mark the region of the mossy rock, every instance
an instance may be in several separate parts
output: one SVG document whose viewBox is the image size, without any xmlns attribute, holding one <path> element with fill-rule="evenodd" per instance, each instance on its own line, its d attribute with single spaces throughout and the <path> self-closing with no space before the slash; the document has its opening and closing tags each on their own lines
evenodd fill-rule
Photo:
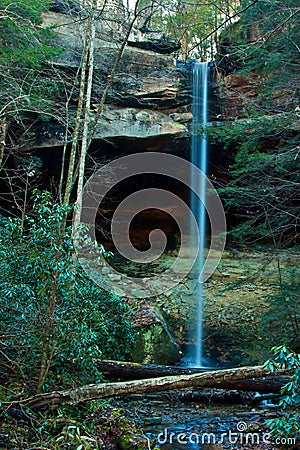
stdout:
<svg viewBox="0 0 300 450">
<path fill-rule="evenodd" d="M 135 345 L 133 352 L 133 360 L 138 362 L 152 364 L 168 364 L 172 365 L 176 363 L 180 360 L 180 354 L 178 345 L 174 342 L 173 342 L 161 323 L 157 323 L 142 327 L 139 330 Z"/>
</svg>

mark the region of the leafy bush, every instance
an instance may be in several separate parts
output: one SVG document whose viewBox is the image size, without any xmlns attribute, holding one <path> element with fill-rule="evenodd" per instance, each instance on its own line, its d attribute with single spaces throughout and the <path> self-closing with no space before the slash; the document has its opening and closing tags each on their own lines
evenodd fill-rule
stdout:
<svg viewBox="0 0 300 450">
<path fill-rule="evenodd" d="M 43 385 L 49 371 L 60 379 L 63 374 L 65 379 L 71 366 L 76 368 L 77 381 L 96 381 L 100 377 L 93 359 L 105 357 L 122 359 L 127 356 L 133 340 L 133 335 L 130 324 L 126 317 L 126 308 L 119 299 L 102 290 L 89 279 L 74 258 L 70 228 L 62 226 L 69 208 L 52 203 L 48 193 L 37 193 L 35 200 L 32 215 L 27 215 L 22 219 L 1 219 L 0 228 L 0 307 L 2 312 L 0 368 L 2 377 L 10 372 L 7 367 L 35 385 L 38 375 L 40 379 L 39 383 Z"/>
<path fill-rule="evenodd" d="M 300 419 L 300 414 L 294 411 L 299 410 L 300 404 L 300 354 L 292 352 L 284 346 L 272 347 L 273 357 L 264 364 L 268 367 L 276 374 L 278 368 L 284 367 L 292 372 L 292 380 L 282 388 L 282 393 L 283 397 L 279 404 L 283 409 L 292 408 L 292 410 L 281 417 L 265 421 L 270 427 L 271 434 L 275 436 L 280 436 L 287 439 L 292 438 L 299 439 Z"/>
<path fill-rule="evenodd" d="M 40 26 L 42 23 L 42 13 L 49 8 L 50 2 L 42 0 L 20 0 L 16 1 L 4 0 L 0 0 L 0 10 L 1 14 L 0 29 L 0 48 L 2 63 L 7 64 L 18 65 L 18 68 L 24 67 L 28 67 L 38 68 L 49 57 L 57 55 L 58 49 L 49 46 L 46 42 L 47 38 L 52 35 L 49 28 Z"/>
</svg>

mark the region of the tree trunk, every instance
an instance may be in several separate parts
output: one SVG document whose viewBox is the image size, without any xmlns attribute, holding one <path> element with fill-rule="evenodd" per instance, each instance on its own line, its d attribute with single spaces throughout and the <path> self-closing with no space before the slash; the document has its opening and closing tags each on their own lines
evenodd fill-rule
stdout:
<svg viewBox="0 0 300 450">
<path fill-rule="evenodd" d="M 152 364 L 143 364 L 105 360 L 97 362 L 97 367 L 105 376 L 107 378 L 126 380 L 137 380 L 160 377 L 180 375 L 185 375 L 208 372 L 208 369 L 202 369 L 183 367 L 158 365 Z M 257 392 L 262 394 L 269 393 L 280 393 L 282 387 L 290 381 L 290 377 L 284 376 L 262 378 L 258 378 L 246 380 L 224 381 L 221 387 L 225 389 Z M 220 387 L 219 385 L 215 386 L 211 385 L 210 387 Z"/>
<path fill-rule="evenodd" d="M 207 372 L 209 369 L 190 368 L 186 367 L 173 366 L 150 364 L 141 364 L 137 363 L 106 360 L 99 360 L 97 363 L 97 367 L 106 377 L 115 379 L 130 380 L 134 380 L 180 375 L 188 375 L 190 374 Z"/>
<path fill-rule="evenodd" d="M 39 378 L 38 382 L 37 393 L 40 393 L 45 382 L 49 371 L 53 356 L 55 348 L 54 342 L 55 334 L 55 315 L 57 292 L 57 286 L 59 273 L 58 270 L 53 270 L 52 274 L 51 289 L 48 302 L 43 320 L 45 323 L 42 334 L 42 344 L 41 357 Z M 57 250 L 56 257 L 56 265 L 58 264 L 60 255 L 59 254 L 59 250 Z M 60 241 L 60 235 L 59 238 Z"/>
<path fill-rule="evenodd" d="M 92 7 L 93 9 L 90 20 L 89 35 L 89 47 L 88 70 L 86 93 L 84 113 L 84 117 L 82 139 L 80 153 L 78 173 L 77 198 L 76 203 L 76 208 L 74 214 L 73 226 L 76 233 L 80 224 L 82 208 L 82 194 L 84 183 L 84 178 L 86 157 L 89 145 L 88 141 L 90 121 L 90 111 L 92 87 L 93 82 L 94 62 L 95 31 L 95 21 L 94 12 L 96 5 L 94 0 Z"/>
<path fill-rule="evenodd" d="M 106 101 L 109 90 L 113 82 L 115 74 L 127 43 L 128 39 L 138 15 L 138 10 L 139 0 L 135 4 L 134 16 L 129 26 L 124 39 L 119 50 L 118 50 L 114 64 L 110 74 L 107 78 L 107 81 L 98 106 L 94 120 L 91 123 L 89 117 L 90 111 L 86 111 L 91 99 L 91 93 L 88 92 L 89 88 L 88 84 L 93 79 L 93 67 L 94 63 L 93 58 L 95 34 L 95 16 L 96 0 L 94 0 L 85 32 L 85 40 L 81 67 L 81 73 L 79 95 L 75 124 L 73 135 L 65 192 L 63 202 L 64 205 L 69 205 L 71 193 L 76 180 L 77 176 L 84 173 L 85 157 L 93 138 L 94 133 L 98 122 L 103 112 L 104 105 Z M 83 128 L 83 132 L 81 153 L 82 157 L 78 169 L 78 173 L 75 169 L 75 166 L 82 114 L 83 106 L 86 95 L 85 107 L 85 114 Z M 101 16 L 107 2 L 104 2 L 101 12 L 97 14 L 97 19 Z M 86 73 L 87 65 L 89 65 L 88 80 L 86 80 Z M 77 191 L 77 203 L 81 201 Z M 78 222 L 79 211 L 75 220 Z M 78 209 L 81 209 L 79 204 Z"/>
<path fill-rule="evenodd" d="M 0 123 L 0 168 L 1 168 L 5 150 L 5 142 L 7 133 L 8 125 L 6 121 L 4 121 Z"/>
<path fill-rule="evenodd" d="M 110 73 L 108 77 L 107 76 L 107 81 L 99 103 L 97 107 L 96 114 L 95 118 L 90 127 L 90 129 L 87 146 L 89 147 L 92 141 L 95 130 L 99 120 L 102 114 L 103 114 L 104 106 L 106 102 L 109 91 L 113 83 L 115 75 L 121 59 L 129 38 L 131 32 L 138 16 L 142 11 L 138 12 L 138 8 L 139 6 L 140 0 L 137 0 L 135 5 L 133 18 L 130 23 L 124 38 L 115 58 L 114 64 Z"/>
<path fill-rule="evenodd" d="M 81 120 L 85 91 L 86 76 L 86 72 L 89 50 L 89 33 L 87 29 L 85 31 L 85 39 L 82 59 L 81 64 L 80 86 L 79 91 L 79 96 L 76 114 L 75 125 L 72 138 L 72 144 L 71 148 L 69 164 L 68 168 L 66 186 L 63 200 L 63 204 L 68 207 L 70 200 L 71 193 L 74 183 L 74 172 L 77 150 L 78 143 L 80 130 Z"/>
<path fill-rule="evenodd" d="M 48 408 L 56 408 L 65 404 L 75 404 L 96 399 L 111 397 L 117 395 L 127 395 L 139 393 L 145 393 L 156 392 L 195 387 L 193 388 L 215 387 L 222 388 L 222 386 L 230 381 L 242 380 L 272 375 L 272 372 L 264 366 L 255 366 L 212 371 L 198 374 L 153 378 L 145 380 L 140 380 L 123 382 L 94 384 L 67 390 L 37 395 L 33 397 L 20 402 L 20 406 L 26 406 L 34 410 L 44 410 Z M 287 372 L 279 369 L 278 373 L 283 374 Z"/>
</svg>

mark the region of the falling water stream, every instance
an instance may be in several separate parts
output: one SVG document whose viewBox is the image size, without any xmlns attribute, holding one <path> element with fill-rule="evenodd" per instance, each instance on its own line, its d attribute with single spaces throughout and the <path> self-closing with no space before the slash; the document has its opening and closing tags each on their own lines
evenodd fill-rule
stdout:
<svg viewBox="0 0 300 450">
<path fill-rule="evenodd" d="M 197 221 L 199 232 L 199 241 L 198 254 L 196 264 L 198 281 L 196 290 L 197 300 L 196 330 L 195 345 L 193 352 L 190 356 L 189 364 L 195 367 L 205 367 L 203 356 L 203 292 L 202 271 L 205 260 L 206 211 L 206 176 L 200 177 L 194 177 L 192 171 L 191 180 L 191 209 Z M 205 176 L 207 172 L 207 138 L 205 130 L 208 118 L 208 83 L 210 67 L 208 62 L 195 62 L 193 66 L 192 91 L 193 96 L 192 109 L 193 118 L 192 127 L 191 162 L 201 170 Z M 191 246 L 197 245 L 197 236 L 191 235 Z M 200 182 L 200 199 L 194 192 L 199 186 L 195 186 Z"/>
</svg>

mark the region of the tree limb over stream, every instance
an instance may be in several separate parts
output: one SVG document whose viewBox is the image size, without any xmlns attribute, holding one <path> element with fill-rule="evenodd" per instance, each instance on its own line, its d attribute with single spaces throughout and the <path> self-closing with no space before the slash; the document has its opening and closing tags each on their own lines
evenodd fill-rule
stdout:
<svg viewBox="0 0 300 450">
<path fill-rule="evenodd" d="M 180 375 L 186 375 L 198 373 L 207 373 L 209 369 L 201 368 L 196 368 L 180 366 L 173 366 L 150 364 L 145 364 L 108 360 L 103 360 L 98 362 L 97 366 L 100 371 L 104 374 L 106 378 L 116 381 L 135 380 Z M 208 387 L 214 388 L 214 387 L 228 390 L 232 390 L 252 392 L 256 392 L 263 394 L 273 393 L 277 394 L 281 392 L 282 387 L 290 381 L 289 376 L 267 376 L 269 377 L 264 377 L 242 380 L 225 380 L 222 383 L 221 387 L 217 381 L 216 386 L 212 385 Z"/>
<path fill-rule="evenodd" d="M 223 388 L 223 386 L 228 386 L 228 382 L 272 376 L 273 374 L 266 366 L 254 366 L 252 367 L 245 367 L 211 371 L 185 375 L 179 375 L 130 381 L 109 383 L 92 384 L 72 389 L 61 391 L 56 391 L 49 393 L 40 394 L 24 400 L 17 403 L 21 406 L 26 406 L 30 408 L 34 411 L 39 411 L 51 408 L 53 409 L 66 404 L 72 405 L 88 401 L 121 395 L 156 392 L 179 389 L 190 388 L 203 388 L 212 387 Z M 277 375 L 283 375 L 288 372 L 285 370 L 279 370 Z"/>
</svg>

